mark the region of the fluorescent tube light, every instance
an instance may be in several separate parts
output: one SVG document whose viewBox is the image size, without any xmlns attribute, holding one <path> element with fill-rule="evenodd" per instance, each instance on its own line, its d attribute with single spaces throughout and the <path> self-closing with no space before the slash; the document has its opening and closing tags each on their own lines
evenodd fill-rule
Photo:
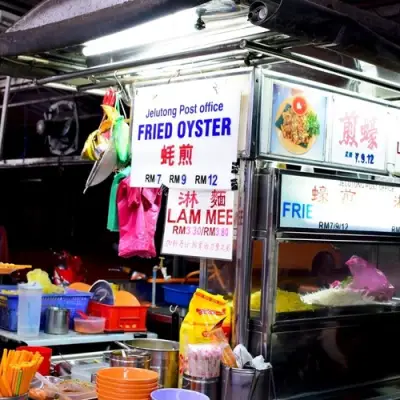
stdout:
<svg viewBox="0 0 400 400">
<path fill-rule="evenodd" d="M 167 40 L 172 39 L 186 35 L 195 31 L 195 24 L 197 17 L 196 8 L 191 8 L 142 24 L 138 26 L 121 31 L 117 33 L 105 36 L 88 42 L 84 44 L 83 54 L 87 57 L 135 47 L 153 43 L 159 40 Z"/>
</svg>

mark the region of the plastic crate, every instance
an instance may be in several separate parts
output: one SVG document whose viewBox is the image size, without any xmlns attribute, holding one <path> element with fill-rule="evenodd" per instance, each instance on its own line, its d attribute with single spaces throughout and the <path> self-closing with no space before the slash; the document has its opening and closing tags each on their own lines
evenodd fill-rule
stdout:
<svg viewBox="0 0 400 400">
<path fill-rule="evenodd" d="M 180 285 L 163 285 L 164 293 L 164 300 L 167 304 L 176 305 L 187 308 L 192 298 L 198 287 L 199 286 L 182 284 Z"/>
<path fill-rule="evenodd" d="M 45 312 L 48 307 L 56 307 L 65 308 L 70 310 L 70 328 L 73 328 L 73 318 L 77 315 L 77 311 L 87 312 L 89 301 L 92 297 L 92 293 L 88 293 L 73 291 L 71 290 L 64 294 L 42 295 L 41 329 L 43 329 L 45 322 Z M 11 331 L 17 331 L 17 316 L 19 296 L 18 295 L 4 294 L 0 293 L 0 328 Z M 17 286 L 0 286 L 0 290 L 18 290 Z"/>
<path fill-rule="evenodd" d="M 106 319 L 105 332 L 147 332 L 146 321 L 148 306 L 112 306 L 99 303 L 94 301 L 89 301 L 88 314 L 92 316 L 103 317 Z"/>
</svg>

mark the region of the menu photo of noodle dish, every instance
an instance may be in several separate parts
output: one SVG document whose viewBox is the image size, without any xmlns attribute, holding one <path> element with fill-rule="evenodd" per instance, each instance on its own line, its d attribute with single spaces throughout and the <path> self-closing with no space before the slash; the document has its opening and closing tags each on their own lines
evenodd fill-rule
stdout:
<svg viewBox="0 0 400 400">
<path fill-rule="evenodd" d="M 324 160 L 324 151 L 326 131 L 326 119 L 327 97 L 318 91 L 311 89 L 302 89 L 286 86 L 279 84 L 274 84 L 273 89 L 273 125 L 271 141 L 271 153 L 288 156 L 306 158 L 314 160 Z"/>
</svg>

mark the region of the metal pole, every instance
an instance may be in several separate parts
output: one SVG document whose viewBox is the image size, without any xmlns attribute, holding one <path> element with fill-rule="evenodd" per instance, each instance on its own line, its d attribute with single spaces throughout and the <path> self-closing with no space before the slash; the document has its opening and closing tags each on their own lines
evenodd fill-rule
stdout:
<svg viewBox="0 0 400 400">
<path fill-rule="evenodd" d="M 200 272 L 199 287 L 204 290 L 207 290 L 208 284 L 208 276 L 207 259 L 203 258 L 202 258 L 200 260 Z"/>
<path fill-rule="evenodd" d="M 269 56 L 275 57 L 282 60 L 298 65 L 334 75 L 347 79 L 352 79 L 374 85 L 391 91 L 400 92 L 400 84 L 395 83 L 378 77 L 369 77 L 363 73 L 349 68 L 332 64 L 321 60 L 295 54 L 289 54 L 286 52 L 275 50 L 261 44 L 247 41 L 248 40 L 242 40 L 239 46 L 243 49 L 246 49 Z"/>
<path fill-rule="evenodd" d="M 271 329 L 275 319 L 275 299 L 277 283 L 277 272 L 278 268 L 277 261 L 277 247 L 274 220 L 274 212 L 276 205 L 274 201 L 277 188 L 277 182 L 275 170 L 269 167 L 266 184 L 265 203 L 265 215 L 266 237 L 262 239 L 264 243 L 263 250 L 263 256 L 262 279 L 260 315 L 261 323 L 261 344 L 260 353 L 268 360 L 270 361 Z"/>
<path fill-rule="evenodd" d="M 48 102 L 53 102 L 72 99 L 75 98 L 86 96 L 89 94 L 85 93 L 74 93 L 76 94 L 72 94 L 61 96 L 55 96 L 44 98 L 19 102 L 8 104 L 7 108 L 20 107 L 20 106 L 33 105 Z M 4 106 L 4 105 L 0 107 L 2 110 Z"/>
<path fill-rule="evenodd" d="M 238 222 L 237 231 L 237 250 L 235 289 L 234 302 L 234 330 L 233 341 L 235 345 L 242 344 L 247 347 L 249 334 L 248 329 L 248 323 L 249 319 L 252 261 L 252 244 L 253 206 L 255 202 L 253 198 L 254 192 L 254 185 L 255 161 L 244 161 L 244 167 L 243 189 L 240 193 L 238 212 L 243 212 L 243 222 Z"/>
<path fill-rule="evenodd" d="M 3 95 L 3 102 L 0 123 L 0 159 L 3 159 L 3 151 L 4 139 L 7 121 L 7 116 L 9 99 L 10 95 L 11 79 L 10 75 L 6 77 L 5 89 Z"/>
</svg>

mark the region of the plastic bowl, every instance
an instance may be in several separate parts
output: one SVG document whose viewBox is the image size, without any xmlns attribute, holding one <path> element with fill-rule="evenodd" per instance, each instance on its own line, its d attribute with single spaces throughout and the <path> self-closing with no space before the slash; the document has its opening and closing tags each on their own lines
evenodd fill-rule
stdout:
<svg viewBox="0 0 400 400">
<path fill-rule="evenodd" d="M 99 381 L 97 378 L 96 384 L 98 388 L 103 390 L 110 391 L 115 391 L 124 392 L 128 391 L 147 390 L 158 388 L 158 382 L 135 384 L 131 384 L 123 385 L 118 383 L 112 384 L 108 382 L 104 381 Z"/>
<path fill-rule="evenodd" d="M 95 317 L 89 316 L 88 319 L 85 319 L 77 317 L 74 318 L 74 330 L 77 332 L 85 334 L 91 334 L 100 333 L 104 332 L 106 321 L 106 319 L 101 317 Z"/>
<path fill-rule="evenodd" d="M 132 396 L 138 396 L 143 397 L 148 396 L 154 391 L 158 389 L 158 386 L 154 386 L 153 388 L 141 390 L 139 389 L 135 390 L 123 391 L 116 391 L 115 389 L 112 391 L 97 387 L 97 394 L 109 397 L 119 398 L 124 397 L 130 398 Z"/>
<path fill-rule="evenodd" d="M 142 383 L 153 383 L 158 381 L 159 377 L 158 373 L 150 370 L 135 368 L 114 367 L 100 370 L 97 374 L 97 378 L 104 382 L 108 381 L 113 384 L 120 383 L 135 383 L 133 384 Z"/>
<path fill-rule="evenodd" d="M 186 400 L 211 400 L 208 396 L 200 393 L 188 390 L 180 389 L 160 389 L 151 393 L 151 400 L 169 400 L 173 399 Z M 106 400 L 112 400 L 110 399 L 103 399 Z"/>
<path fill-rule="evenodd" d="M 135 390 L 146 390 L 154 389 L 154 387 L 158 388 L 158 381 L 157 381 L 150 383 L 126 383 L 128 384 L 122 383 L 110 383 L 112 382 L 96 379 L 96 383 L 98 387 L 106 390 L 109 391 L 110 389 L 115 391 L 122 392 L 130 391 Z"/>
<path fill-rule="evenodd" d="M 137 390 L 145 390 L 157 387 L 158 383 L 157 381 L 149 383 L 135 383 L 125 384 L 117 383 L 111 384 L 110 382 L 102 380 L 97 379 L 96 381 L 96 385 L 100 388 L 107 390 L 107 391 L 112 390 L 126 391 Z"/>
<path fill-rule="evenodd" d="M 150 393 L 149 395 L 140 397 L 131 396 L 130 395 L 129 400 L 149 400 L 150 396 Z M 110 397 L 104 396 L 99 394 L 98 396 L 98 400 L 115 400 L 115 395 L 114 397 Z"/>
</svg>

